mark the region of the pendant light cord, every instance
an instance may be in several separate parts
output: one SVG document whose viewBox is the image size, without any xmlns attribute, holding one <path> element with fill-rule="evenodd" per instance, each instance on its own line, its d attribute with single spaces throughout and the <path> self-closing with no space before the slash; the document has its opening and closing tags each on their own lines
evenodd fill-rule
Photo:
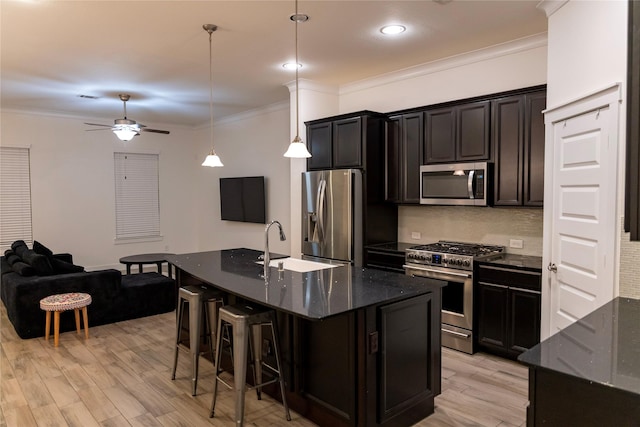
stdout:
<svg viewBox="0 0 640 427">
<path fill-rule="evenodd" d="M 209 99 L 210 119 L 210 131 L 211 147 L 212 153 L 214 152 L 213 123 L 213 90 L 212 67 L 212 31 L 208 31 L 209 35 L 209 65 L 210 95 Z"/>
<path fill-rule="evenodd" d="M 299 77 L 298 71 L 299 67 L 298 50 L 298 0 L 295 0 L 295 17 L 296 15 L 295 24 L 295 77 L 296 99 L 296 136 L 295 141 L 300 140 L 299 133 Z"/>
</svg>

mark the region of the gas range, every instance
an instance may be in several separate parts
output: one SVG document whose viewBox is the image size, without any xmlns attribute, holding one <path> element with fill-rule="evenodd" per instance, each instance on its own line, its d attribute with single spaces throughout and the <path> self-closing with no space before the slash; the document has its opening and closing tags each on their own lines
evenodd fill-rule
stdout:
<svg viewBox="0 0 640 427">
<path fill-rule="evenodd" d="M 445 241 L 440 241 L 436 243 L 415 246 L 407 249 L 405 260 L 407 264 L 430 266 L 437 266 L 460 270 L 472 270 L 474 260 L 482 259 L 505 251 L 504 246 Z"/>
</svg>

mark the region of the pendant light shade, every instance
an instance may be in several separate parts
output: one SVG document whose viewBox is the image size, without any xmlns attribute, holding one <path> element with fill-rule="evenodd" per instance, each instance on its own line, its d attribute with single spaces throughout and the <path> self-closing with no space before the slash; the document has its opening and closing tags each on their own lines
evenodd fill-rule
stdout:
<svg viewBox="0 0 640 427">
<path fill-rule="evenodd" d="M 210 124 L 210 130 L 211 150 L 202 164 L 202 166 L 215 167 L 222 167 L 223 165 L 218 155 L 217 156 L 214 149 L 213 138 L 213 89 L 212 66 L 212 33 L 217 30 L 217 26 L 213 24 L 204 24 L 203 29 L 209 34 L 209 69 L 210 91 L 209 96 Z"/>
<path fill-rule="evenodd" d="M 296 128 L 296 136 L 290 144 L 288 149 L 283 156 L 293 158 L 309 158 L 312 156 L 305 144 L 301 139 L 299 135 L 299 74 L 298 70 L 300 67 L 298 57 L 298 23 L 307 21 L 310 18 L 306 15 L 298 13 L 298 0 L 295 0 L 295 14 L 289 18 L 295 23 L 295 91 L 296 112 L 295 114 Z"/>
</svg>

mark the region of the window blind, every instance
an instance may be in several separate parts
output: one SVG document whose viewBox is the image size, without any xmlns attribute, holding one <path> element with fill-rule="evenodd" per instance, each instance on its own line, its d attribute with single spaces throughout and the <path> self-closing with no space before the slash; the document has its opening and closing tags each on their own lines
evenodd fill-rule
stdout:
<svg viewBox="0 0 640 427">
<path fill-rule="evenodd" d="M 116 240 L 160 237 L 159 181 L 159 154 L 126 153 L 114 152 L 115 176 L 116 222 Z"/>
<path fill-rule="evenodd" d="M 29 148 L 7 147 L 2 146 L 0 150 L 0 248 L 3 254 L 15 240 L 24 240 L 30 247 L 33 243 L 30 180 L 30 155 Z"/>
</svg>

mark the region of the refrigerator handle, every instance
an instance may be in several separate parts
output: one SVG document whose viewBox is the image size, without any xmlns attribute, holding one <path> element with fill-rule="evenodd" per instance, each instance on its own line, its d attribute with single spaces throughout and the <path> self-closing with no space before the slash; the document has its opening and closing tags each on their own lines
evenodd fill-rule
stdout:
<svg viewBox="0 0 640 427">
<path fill-rule="evenodd" d="M 318 241 L 321 242 L 324 240 L 324 232 L 325 202 L 326 184 L 326 180 L 321 180 L 319 186 L 317 196 L 317 201 L 316 205 L 317 209 L 317 217 L 318 237 Z"/>
</svg>

